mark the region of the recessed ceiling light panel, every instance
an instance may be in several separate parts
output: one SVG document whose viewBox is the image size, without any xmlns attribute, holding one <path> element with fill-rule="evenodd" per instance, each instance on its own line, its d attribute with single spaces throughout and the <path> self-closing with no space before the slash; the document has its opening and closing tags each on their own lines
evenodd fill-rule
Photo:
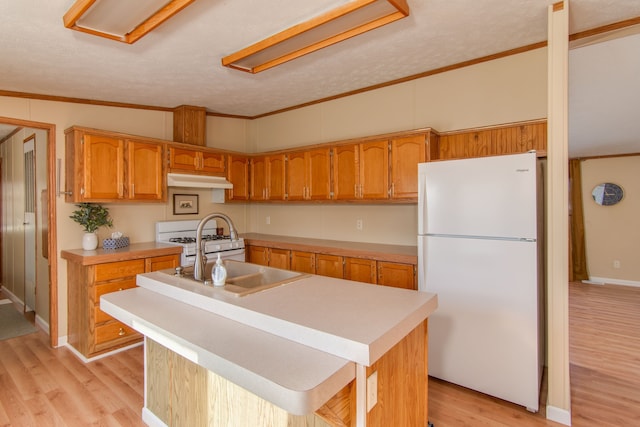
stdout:
<svg viewBox="0 0 640 427">
<path fill-rule="evenodd" d="M 405 17 L 409 15 L 409 9 L 406 0 L 354 0 L 335 9 L 294 26 L 223 58 L 221 63 L 225 66 L 252 73 L 257 73 L 304 55 Z"/>
</svg>

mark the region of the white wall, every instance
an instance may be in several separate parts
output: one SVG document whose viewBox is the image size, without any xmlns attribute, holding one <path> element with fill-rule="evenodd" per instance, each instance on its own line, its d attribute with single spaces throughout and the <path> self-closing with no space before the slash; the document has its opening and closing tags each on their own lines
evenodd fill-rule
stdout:
<svg viewBox="0 0 640 427">
<path fill-rule="evenodd" d="M 584 160 L 581 164 L 582 172 L 582 192 L 584 211 L 586 256 L 589 275 L 591 280 L 640 286 L 640 264 L 636 261 L 640 251 L 640 219 L 637 214 L 640 210 L 640 183 L 638 171 L 640 170 L 640 156 L 627 156 L 625 157 L 597 158 Z M 611 206 L 600 206 L 594 202 L 591 194 L 594 187 L 606 181 L 620 185 L 625 192 L 623 200 L 618 204 Z M 614 267 L 614 260 L 619 260 L 620 268 Z"/>
</svg>

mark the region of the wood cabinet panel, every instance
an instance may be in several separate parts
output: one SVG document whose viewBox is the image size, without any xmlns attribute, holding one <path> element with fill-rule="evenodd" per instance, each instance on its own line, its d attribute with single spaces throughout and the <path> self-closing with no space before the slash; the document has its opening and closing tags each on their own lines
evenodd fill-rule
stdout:
<svg viewBox="0 0 640 427">
<path fill-rule="evenodd" d="M 170 171 L 197 172 L 209 173 L 213 175 L 225 175 L 225 155 L 220 152 L 216 152 L 171 146 L 169 148 L 169 167 Z"/>
<path fill-rule="evenodd" d="M 168 255 L 164 256 L 161 256 L 150 258 L 145 259 L 145 272 L 150 272 L 178 267 L 180 264 L 180 257 L 176 255 Z"/>
<path fill-rule="evenodd" d="M 245 201 L 249 199 L 249 158 L 246 156 L 228 154 L 227 159 L 227 179 L 233 184 L 233 188 L 226 191 L 227 200 L 240 200 Z"/>
<path fill-rule="evenodd" d="M 376 261 L 375 260 L 345 257 L 344 262 L 344 278 L 350 280 L 373 284 L 377 283 Z"/>
<path fill-rule="evenodd" d="M 128 138 L 124 135 L 111 132 L 72 127 L 66 130 L 66 147 L 67 153 L 66 176 L 66 190 L 71 192 L 64 197 L 67 202 L 106 202 L 127 201 L 160 202 L 166 201 L 166 184 L 164 164 L 165 143 L 153 140 Z"/>
<path fill-rule="evenodd" d="M 415 266 L 410 264 L 392 263 L 390 262 L 378 261 L 378 271 L 377 284 L 385 286 L 389 286 L 417 290 L 415 272 Z"/>
<path fill-rule="evenodd" d="M 248 262 L 261 265 L 284 269 L 290 269 L 290 251 L 288 250 L 250 245 L 252 246 L 245 247 L 245 251 L 248 255 Z"/>
<path fill-rule="evenodd" d="M 267 189 L 267 200 L 285 200 L 286 193 L 285 184 L 286 175 L 285 164 L 285 154 L 279 155 L 267 156 L 267 178 L 266 180 L 268 184 Z"/>
<path fill-rule="evenodd" d="M 259 201 L 267 200 L 267 160 L 265 156 L 260 156 L 258 157 L 253 157 L 250 162 L 250 200 Z"/>
<path fill-rule="evenodd" d="M 333 191 L 335 200 L 351 200 L 356 199 L 359 192 L 359 186 L 360 182 L 358 161 L 359 153 L 359 144 L 353 144 L 351 145 L 337 146 L 333 148 Z"/>
<path fill-rule="evenodd" d="M 322 254 L 316 254 L 316 274 L 324 276 L 332 277 L 337 278 L 343 278 L 344 275 L 343 270 L 343 257 L 334 255 Z"/>
<path fill-rule="evenodd" d="M 315 265 L 315 253 L 303 251 L 299 251 L 291 250 L 291 263 L 290 270 L 306 273 L 315 274 L 316 270 Z"/>
<path fill-rule="evenodd" d="M 85 185 L 77 190 L 80 194 L 83 201 L 110 199 L 116 200 L 124 198 L 124 140 L 117 138 L 102 135 L 84 134 L 82 140 L 84 155 L 80 182 Z"/>
<path fill-rule="evenodd" d="M 269 266 L 272 267 L 290 270 L 290 250 L 270 248 L 268 257 L 269 259 Z"/>
<path fill-rule="evenodd" d="M 439 135 L 439 159 L 455 159 L 521 153 L 535 150 L 539 153 L 546 154 L 547 140 L 547 122 L 530 122 L 513 125 L 500 126 L 488 129 L 468 130 Z"/>
<path fill-rule="evenodd" d="M 391 198 L 396 199 L 405 199 L 410 198 L 417 199 L 418 195 L 418 164 L 426 160 L 426 151 L 425 134 L 408 137 L 392 139 L 390 143 L 391 149 Z"/>
<path fill-rule="evenodd" d="M 305 151 L 301 151 L 287 154 L 287 200 L 292 201 L 300 201 L 306 199 L 307 185 L 307 157 Z"/>
<path fill-rule="evenodd" d="M 382 141 L 365 143 L 360 145 L 359 160 L 360 186 L 360 198 L 369 200 L 376 199 L 387 199 L 389 194 L 389 144 L 387 140 Z"/>
<path fill-rule="evenodd" d="M 165 189 L 165 175 L 163 159 L 163 145 L 127 140 L 127 164 L 128 168 L 127 191 L 130 200 L 163 200 Z"/>
<path fill-rule="evenodd" d="M 331 150 L 328 148 L 321 148 L 291 153 L 287 154 L 287 199 L 292 201 L 299 200 L 326 200 L 331 199 Z"/>
<path fill-rule="evenodd" d="M 69 322 L 68 342 L 87 358 L 142 340 L 142 336 L 115 319 L 100 310 L 100 297 L 105 294 L 136 287 L 136 275 L 155 270 L 179 266 L 180 254 L 173 254 L 126 260 L 87 265 L 76 262 L 68 261 L 68 314 Z"/>
</svg>

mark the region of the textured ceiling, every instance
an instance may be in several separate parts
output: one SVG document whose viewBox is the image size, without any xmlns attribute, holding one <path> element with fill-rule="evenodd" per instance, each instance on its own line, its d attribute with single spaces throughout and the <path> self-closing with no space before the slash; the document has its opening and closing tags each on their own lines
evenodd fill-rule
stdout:
<svg viewBox="0 0 640 427">
<path fill-rule="evenodd" d="M 62 17 L 74 0 L 0 0 L 0 86 L 3 90 L 172 108 L 182 104 L 204 106 L 210 112 L 248 116 L 254 116 L 417 74 L 464 61 L 546 40 L 548 0 L 408 0 L 412 15 L 394 23 L 258 74 L 253 75 L 222 67 L 220 58 L 346 0 L 198 0 L 134 44 L 129 45 L 66 29 L 62 23 Z M 573 33 L 640 16 L 640 0 L 570 0 L 570 29 Z"/>
</svg>

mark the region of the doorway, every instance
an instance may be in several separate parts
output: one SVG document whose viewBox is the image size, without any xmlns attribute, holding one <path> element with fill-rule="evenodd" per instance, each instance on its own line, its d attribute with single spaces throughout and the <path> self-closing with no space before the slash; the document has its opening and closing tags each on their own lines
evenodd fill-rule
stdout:
<svg viewBox="0 0 640 427">
<path fill-rule="evenodd" d="M 50 343 L 52 347 L 57 347 L 59 331 L 58 322 L 58 271 L 57 248 L 56 203 L 56 193 L 55 189 L 56 181 L 55 158 L 56 149 L 55 142 L 55 136 L 56 126 L 52 124 L 16 119 L 5 117 L 0 117 L 0 124 L 33 129 L 42 134 L 43 141 L 42 145 L 46 153 L 42 153 L 43 162 L 36 162 L 33 167 L 45 169 L 41 195 L 37 190 L 37 186 L 32 190 L 34 204 L 38 206 L 36 198 L 40 197 L 41 212 L 41 216 L 32 208 L 34 225 L 39 220 L 42 237 L 40 245 L 42 254 L 46 256 L 44 276 L 48 279 L 48 288 L 38 289 L 41 293 L 48 293 L 49 327 Z M 3 188 L 8 188 L 12 185 L 14 191 L 23 193 L 26 197 L 28 190 L 21 185 L 4 182 Z M 35 302 L 25 293 L 25 308 L 35 306 Z M 25 240 L 25 248 L 20 256 L 24 256 L 26 251 L 33 252 L 34 257 L 37 246 L 37 242 L 33 248 L 27 249 L 28 244 Z M 34 231 L 33 241 L 38 242 L 39 238 Z M 0 236 L 0 242 L 4 241 L 7 236 Z M 25 214 L 24 222 L 31 221 Z M 27 268 L 23 273 L 26 280 Z M 17 224 L 26 227 L 29 224 Z M 26 205 L 25 199 L 25 211 L 29 210 Z M 28 235 L 26 228 L 24 236 Z M 24 138 L 26 142 L 30 138 Z M 32 301 L 33 306 L 28 301 Z M 35 275 L 39 274 L 36 270 Z M 37 173 L 35 178 L 37 182 Z"/>
</svg>

